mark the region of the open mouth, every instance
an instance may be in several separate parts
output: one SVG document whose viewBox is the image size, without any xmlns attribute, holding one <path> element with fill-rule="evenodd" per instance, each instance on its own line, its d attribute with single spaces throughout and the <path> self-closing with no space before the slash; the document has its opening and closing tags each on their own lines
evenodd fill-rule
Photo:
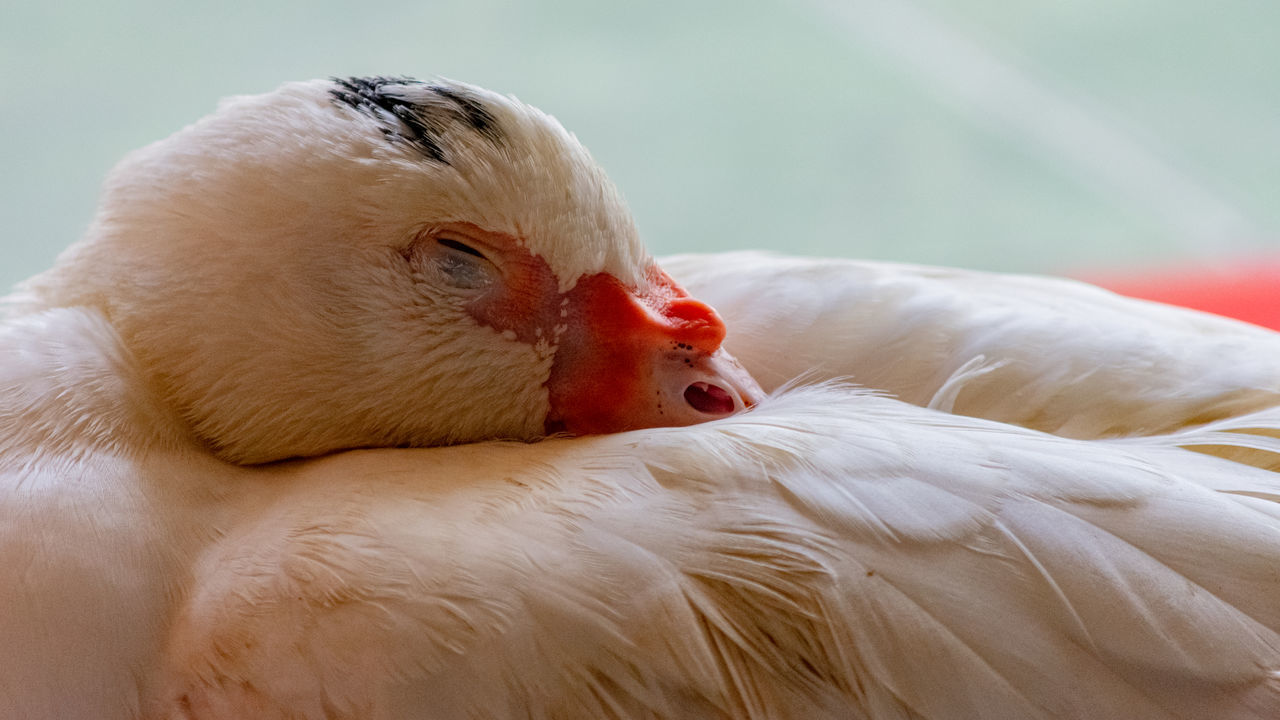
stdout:
<svg viewBox="0 0 1280 720">
<path fill-rule="evenodd" d="M 683 394 L 684 399 L 694 410 L 708 415 L 721 416 L 729 415 L 745 407 L 745 403 L 733 393 L 719 386 L 707 382 L 699 381 L 693 383 L 686 388 Z"/>
</svg>

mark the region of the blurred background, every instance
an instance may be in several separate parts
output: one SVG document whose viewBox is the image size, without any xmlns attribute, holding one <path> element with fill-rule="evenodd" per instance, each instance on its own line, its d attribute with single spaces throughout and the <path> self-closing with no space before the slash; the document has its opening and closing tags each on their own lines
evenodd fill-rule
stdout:
<svg viewBox="0 0 1280 720">
<path fill-rule="evenodd" d="M 1269 0 L 1180 3 L 1152 0 L 1027 0 L 662 0 L 625 4 L 594 0 L 337 2 L 320 0 L 196 3 L 131 0 L 110 3 L 0 0 L 0 62 L 8 90 L 0 96 L 0 223 L 0 287 L 48 267 L 58 251 L 81 235 L 91 216 L 102 177 L 123 154 L 205 115 L 223 95 L 265 92 L 287 80 L 340 75 L 399 74 L 464 80 L 517 96 L 554 114 L 588 146 L 627 196 L 647 243 L 658 253 L 747 248 L 1085 276 L 1163 267 L 1208 267 L 1280 251 L 1280 4 Z"/>
</svg>

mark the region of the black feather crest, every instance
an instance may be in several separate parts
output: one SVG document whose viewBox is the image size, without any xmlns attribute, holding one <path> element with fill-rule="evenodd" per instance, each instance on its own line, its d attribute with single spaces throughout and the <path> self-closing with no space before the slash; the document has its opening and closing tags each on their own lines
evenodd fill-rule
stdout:
<svg viewBox="0 0 1280 720">
<path fill-rule="evenodd" d="M 335 87 L 329 93 L 337 104 L 348 106 L 384 122 L 383 133 L 390 141 L 409 143 L 432 161 L 448 164 L 444 143 L 444 134 L 450 125 L 458 124 L 477 133 L 495 145 L 502 144 L 503 135 L 494 116 L 481 99 L 461 88 L 426 83 L 411 78 L 374 76 L 368 77 L 334 78 Z M 422 95 L 422 90 L 431 96 L 415 101 L 406 95 Z M 409 87 L 418 92 L 405 93 Z"/>
</svg>

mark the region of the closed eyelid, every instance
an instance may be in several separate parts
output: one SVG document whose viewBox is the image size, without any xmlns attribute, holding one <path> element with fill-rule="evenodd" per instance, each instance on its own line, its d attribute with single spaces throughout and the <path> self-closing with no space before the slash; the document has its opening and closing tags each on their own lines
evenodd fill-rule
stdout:
<svg viewBox="0 0 1280 720">
<path fill-rule="evenodd" d="M 446 247 L 484 259 L 489 259 L 481 252 L 468 244 L 446 237 L 436 237 L 437 242 Z"/>
</svg>

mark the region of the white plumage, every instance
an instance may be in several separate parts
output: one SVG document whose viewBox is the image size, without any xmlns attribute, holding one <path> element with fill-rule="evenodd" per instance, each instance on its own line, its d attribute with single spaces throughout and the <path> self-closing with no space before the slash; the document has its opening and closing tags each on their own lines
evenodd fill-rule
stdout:
<svg viewBox="0 0 1280 720">
<path fill-rule="evenodd" d="M 801 376 L 816 378 L 846 377 L 906 401 L 1080 438 L 1119 436 L 1167 431 L 1271 406 L 1280 401 L 1280 334 L 1248 324 L 1155 303 L 1132 300 L 1075 281 L 869 261 L 788 257 L 758 252 L 663 257 L 662 266 L 724 316 L 730 329 L 726 344 L 768 391 Z"/>
<path fill-rule="evenodd" d="M 1130 718 L 1267 718 L 1280 706 L 1280 608 L 1275 595 L 1280 523 L 1274 474 L 1180 449 L 1178 443 L 1231 443 L 1214 428 L 1170 438 L 1085 442 L 917 408 L 846 387 L 794 389 L 745 415 L 695 427 L 521 446 L 479 445 L 439 450 L 360 452 L 281 469 L 274 482 L 256 485 L 248 519 L 205 551 L 169 642 L 170 671 L 161 696 L 199 716 L 321 717 Z M 1223 428 L 1277 428 L 1276 412 L 1227 422 Z"/>
<path fill-rule="evenodd" d="M 201 223 L 213 283 L 200 286 L 201 263 L 183 264 L 174 283 L 162 271 L 188 254 L 164 250 L 150 270 L 110 259 L 134 246 L 109 193 L 97 236 L 13 299 L 0 339 L 0 714 L 5 718 L 1106 718 L 1272 718 L 1280 712 L 1280 478 L 1267 469 L 1280 454 L 1275 335 L 1224 320 L 1128 301 L 1072 284 L 898 266 L 737 255 L 670 259 L 671 274 L 718 304 L 730 322 L 725 343 L 770 390 L 798 375 L 847 376 L 910 402 L 835 383 L 780 390 L 749 412 L 698 425 L 529 443 L 493 442 L 425 449 L 372 449 L 252 466 L 227 460 L 316 454 L 290 440 L 343 437 L 348 407 L 366 408 L 362 438 L 377 438 L 380 402 L 404 411 L 423 388 L 334 384 L 302 363 L 276 365 L 317 426 L 291 430 L 268 411 L 241 413 L 230 445 L 203 418 L 222 381 L 175 402 L 186 386 L 155 368 L 230 367 L 214 343 L 199 358 L 155 359 L 173 347 L 139 321 L 200 333 L 181 308 L 147 305 L 147 291 L 192 291 L 191 308 L 248 363 L 264 333 L 234 334 L 254 306 L 226 285 L 261 246 Z M 418 169 L 376 122 L 354 128 L 319 109 L 316 84 L 245 102 L 285 128 L 252 156 L 262 173 L 294 132 L 332 132 L 373 149 L 361 173 L 391 162 L 391 178 L 431 176 L 472 200 L 453 206 L 390 182 L 369 226 L 328 205 L 318 226 L 287 214 L 239 213 L 242 232 L 273 228 L 286 238 L 272 256 L 287 283 L 260 274 L 278 311 L 313 312 L 311 270 L 345 279 L 320 324 L 263 316 L 304 354 L 334 333 L 345 342 L 395 296 L 384 283 L 361 293 L 391 226 L 459 219 L 518 238 L 539 227 L 631 226 L 603 178 L 578 152 L 562 169 L 581 190 L 549 217 L 476 184 L 531 183 L 525 197 L 556 197 L 533 165 L 509 174 L 501 164 L 522 156 L 518 132 L 496 153 L 456 95 L 491 110 L 503 128 L 546 119 L 494 96 L 453 85 L 421 101 L 446 104 L 451 124 L 416 139 L 415 153 L 447 157 L 480 179 L 453 185 L 439 165 Z M 616 237 L 573 230 L 547 253 L 560 278 L 610 269 L 634 283 L 653 276 L 641 249 L 609 250 Z M 198 177 L 202 150 L 178 138 L 160 165 Z M 481 363 L 460 376 L 479 386 L 541 387 Z M 646 306 L 676 327 L 702 310 L 667 294 Z M 242 141 L 203 123 L 204 139 L 232 164 Z M 400 338 L 376 318 L 389 354 L 405 362 L 422 337 Z M 311 188 L 336 188 L 332 166 L 303 164 L 276 177 L 311 169 Z M 331 221 L 363 232 L 310 238 Z M 289 394 L 268 386 L 262 407 L 280 407 Z M 143 283 L 114 296 L 112 272 Z M 231 385 L 242 403 L 256 402 L 252 384 Z M 128 187 L 148 187 L 145 171 L 128 177 Z M 446 244 L 445 269 L 464 261 Z M 520 354 L 489 337 L 493 352 Z M 439 363 L 470 355 L 459 346 Z"/>
</svg>

